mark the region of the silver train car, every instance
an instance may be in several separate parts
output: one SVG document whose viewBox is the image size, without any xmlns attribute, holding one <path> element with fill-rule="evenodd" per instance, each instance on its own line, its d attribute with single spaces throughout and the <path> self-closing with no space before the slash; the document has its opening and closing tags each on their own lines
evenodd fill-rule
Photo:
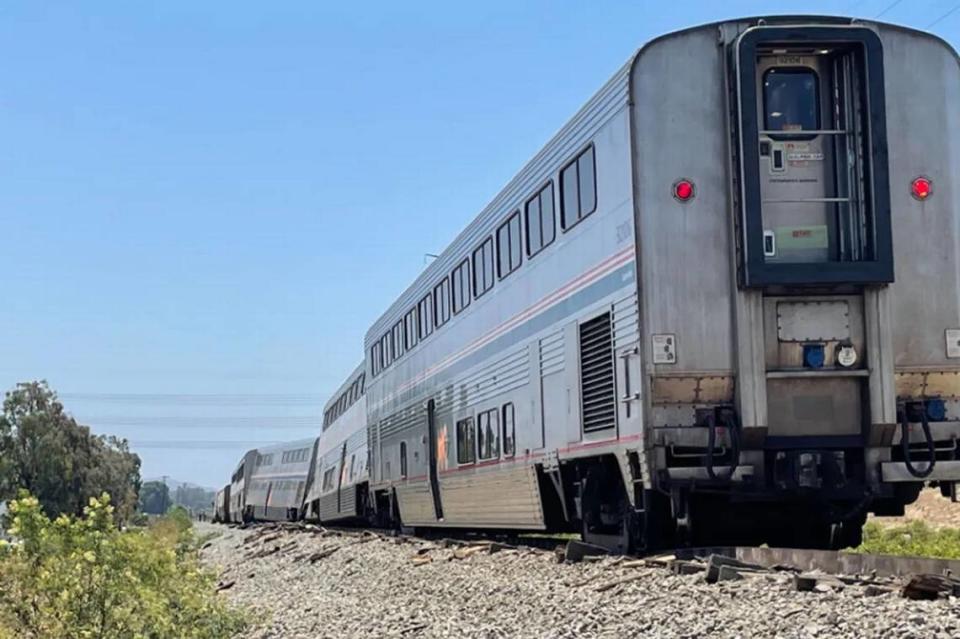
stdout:
<svg viewBox="0 0 960 639">
<path fill-rule="evenodd" d="M 580 530 L 585 539 L 622 551 L 691 542 L 750 542 L 823 547 L 856 544 L 867 512 L 898 515 L 928 481 L 951 493 L 960 477 L 956 440 L 960 431 L 960 206 L 951 178 L 960 174 L 960 68 L 955 50 L 929 33 L 874 22 L 823 17 L 775 17 L 708 24 L 659 37 L 643 46 L 513 179 L 371 327 L 365 338 L 368 504 L 378 519 L 413 527 Z M 343 476 L 345 438 L 337 435 L 318 471 Z M 322 519 L 332 487 L 318 494 Z"/>
<path fill-rule="evenodd" d="M 215 493 L 213 523 L 223 523 L 230 522 L 230 485 L 228 484 Z"/>
<path fill-rule="evenodd" d="M 257 451 L 253 449 L 246 452 L 236 466 L 231 477 L 227 502 L 226 517 L 226 522 L 239 523 L 244 521 L 243 516 L 246 509 L 246 494 L 250 483 L 250 479 L 256 459 Z"/>
<path fill-rule="evenodd" d="M 317 438 L 309 438 L 257 449 L 253 457 L 253 466 L 247 483 L 244 489 L 244 504 L 242 512 L 242 520 L 246 522 L 254 520 L 277 521 L 294 521 L 300 518 L 302 505 L 312 461 L 316 452 Z"/>
<path fill-rule="evenodd" d="M 368 470 L 370 461 L 368 452 L 365 386 L 366 375 L 364 364 L 360 364 L 334 394 L 324 408 L 323 429 L 312 465 L 311 478 L 303 505 L 303 512 L 306 518 L 329 522 L 345 523 L 365 520 L 368 514 L 367 503 Z"/>
</svg>

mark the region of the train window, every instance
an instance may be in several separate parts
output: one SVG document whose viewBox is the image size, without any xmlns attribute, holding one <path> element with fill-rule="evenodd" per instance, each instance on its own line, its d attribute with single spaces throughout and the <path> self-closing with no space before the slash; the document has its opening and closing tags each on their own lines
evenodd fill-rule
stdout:
<svg viewBox="0 0 960 639">
<path fill-rule="evenodd" d="M 478 298 L 491 288 L 494 283 L 494 254 L 493 241 L 492 237 L 488 237 L 473 253 L 473 282 L 474 296 Z"/>
<path fill-rule="evenodd" d="M 409 350 L 413 348 L 418 342 L 418 338 L 419 334 L 417 322 L 417 308 L 415 307 L 409 311 L 404 318 L 404 330 L 407 348 Z"/>
<path fill-rule="evenodd" d="M 354 453 L 352 456 L 351 454 L 351 459 L 349 469 L 348 479 L 352 479 L 354 475 L 355 462 L 355 458 L 356 456 Z"/>
<path fill-rule="evenodd" d="M 433 296 L 428 293 L 418 304 L 419 339 L 422 341 L 432 333 L 433 329 L 433 321 L 434 317 L 433 304 Z"/>
<path fill-rule="evenodd" d="M 457 460 L 459 464 L 467 464 L 474 463 L 476 459 L 476 455 L 474 425 L 474 421 L 472 417 L 457 422 L 456 426 L 457 436 Z"/>
<path fill-rule="evenodd" d="M 385 369 L 391 365 L 393 361 L 393 352 L 391 342 L 392 333 L 388 332 L 381 337 L 381 346 L 383 362 L 383 369 Z"/>
<path fill-rule="evenodd" d="M 401 319 L 394 325 L 392 331 L 393 353 L 393 359 L 398 361 L 405 351 L 405 343 L 403 331 L 403 323 Z"/>
<path fill-rule="evenodd" d="M 820 128 L 819 78 L 813 69 L 796 67 L 790 68 L 775 68 L 767 70 L 763 78 L 764 128 L 769 131 L 795 131 L 816 130 Z"/>
<path fill-rule="evenodd" d="M 555 240 L 555 224 L 554 209 L 553 184 L 550 180 L 541 190 L 526 203 L 525 208 L 526 222 L 527 256 L 533 256 Z"/>
<path fill-rule="evenodd" d="M 455 315 L 465 309 L 470 303 L 470 280 L 469 273 L 470 259 L 464 259 L 451 273 L 452 310 Z"/>
<path fill-rule="evenodd" d="M 565 230 L 569 229 L 582 219 L 592 213 L 596 208 L 595 158 L 594 147 L 590 146 L 562 170 L 560 177 L 561 201 L 561 227 Z"/>
<path fill-rule="evenodd" d="M 400 442 L 400 474 L 401 478 L 407 478 L 407 451 L 406 442 Z"/>
<path fill-rule="evenodd" d="M 500 450 L 498 409 L 494 409 L 484 412 L 478 415 L 477 424 L 477 435 L 479 454 L 481 460 L 493 459 L 499 457 Z"/>
<path fill-rule="evenodd" d="M 372 375 L 375 376 L 379 375 L 382 367 L 381 352 L 381 344 L 379 340 L 370 347 L 371 369 Z"/>
<path fill-rule="evenodd" d="M 520 210 L 513 213 L 508 220 L 501 225 L 496 231 L 497 243 L 498 271 L 498 277 L 502 279 L 511 273 L 520 266 L 522 259 Z"/>
<path fill-rule="evenodd" d="M 451 315 L 450 304 L 449 279 L 445 278 L 435 286 L 433 294 L 434 299 L 435 318 L 434 325 L 437 329 L 449 320 Z"/>
<path fill-rule="evenodd" d="M 504 456 L 513 456 L 515 453 L 515 424 L 514 405 L 511 403 L 507 403 L 502 406 L 503 448 Z"/>
</svg>

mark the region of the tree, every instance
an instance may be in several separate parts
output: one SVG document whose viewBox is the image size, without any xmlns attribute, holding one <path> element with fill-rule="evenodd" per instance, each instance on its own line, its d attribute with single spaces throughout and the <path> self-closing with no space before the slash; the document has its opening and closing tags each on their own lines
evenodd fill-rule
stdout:
<svg viewBox="0 0 960 639">
<path fill-rule="evenodd" d="M 139 501 L 139 507 L 141 512 L 151 514 L 164 514 L 171 503 L 168 485 L 161 481 L 149 481 L 143 483 L 140 490 Z"/>
<path fill-rule="evenodd" d="M 112 494 L 119 516 L 126 517 L 133 511 L 139 486 L 139 457 L 129 451 L 126 441 L 112 437 L 96 436 L 66 413 L 63 406 L 44 380 L 19 384 L 6 395 L 0 420 L 0 500 L 13 498 L 19 489 L 25 489 L 36 496 L 42 509 L 52 517 L 63 513 L 79 515 L 90 498 L 105 492 Z"/>
</svg>

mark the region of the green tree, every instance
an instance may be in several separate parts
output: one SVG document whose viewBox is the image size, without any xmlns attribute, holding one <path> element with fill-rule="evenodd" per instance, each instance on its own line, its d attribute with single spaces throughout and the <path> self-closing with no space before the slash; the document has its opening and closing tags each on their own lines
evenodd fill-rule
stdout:
<svg viewBox="0 0 960 639">
<path fill-rule="evenodd" d="M 141 512 L 158 515 L 164 514 L 171 504 L 170 494 L 168 486 L 163 481 L 149 481 L 143 483 L 140 489 L 139 496 L 139 508 Z"/>
<path fill-rule="evenodd" d="M 81 637 L 119 639 L 146 637 L 153 639 L 210 639 L 233 636 L 244 627 L 242 616 L 226 607 L 214 591 L 214 576 L 200 566 L 189 520 L 162 518 L 149 528 L 121 531 L 114 525 L 115 515 L 108 495 L 90 501 L 82 517 L 61 516 L 53 520 L 44 515 L 38 500 L 25 494 L 10 504 L 12 523 L 9 531 L 20 543 L 0 546 L 0 639 L 71 639 Z"/>
<path fill-rule="evenodd" d="M 126 517 L 134 510 L 139 486 L 140 458 L 129 451 L 125 440 L 93 435 L 88 428 L 79 424 L 65 410 L 45 381 L 21 383 L 6 394 L 0 419 L 0 500 L 13 498 L 19 489 L 25 489 L 36 496 L 45 513 L 55 516 L 62 513 L 79 514 L 90 497 L 106 492 L 112 495 L 118 507 L 118 516 Z"/>
</svg>

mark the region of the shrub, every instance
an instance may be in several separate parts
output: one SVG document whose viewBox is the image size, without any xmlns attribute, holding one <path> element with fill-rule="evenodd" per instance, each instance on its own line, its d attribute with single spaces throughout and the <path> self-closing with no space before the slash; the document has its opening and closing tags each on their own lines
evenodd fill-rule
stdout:
<svg viewBox="0 0 960 639">
<path fill-rule="evenodd" d="M 892 527 L 883 526 L 875 522 L 868 522 L 864 528 L 863 544 L 854 550 L 859 552 L 954 559 L 960 559 L 960 530 L 947 528 L 935 529 L 920 521 L 912 521 L 905 525 Z"/>
<path fill-rule="evenodd" d="M 162 518 L 146 529 L 117 530 L 108 495 L 91 500 L 82 517 L 61 516 L 52 521 L 43 512 L 37 499 L 25 494 L 9 504 L 11 522 L 10 533 L 16 541 L 0 547 L 0 638 L 96 638 L 207 639 L 233 636 L 245 625 L 242 616 L 226 607 L 214 592 L 214 576 L 201 568 L 191 541 L 192 531 L 175 520 Z"/>
</svg>

